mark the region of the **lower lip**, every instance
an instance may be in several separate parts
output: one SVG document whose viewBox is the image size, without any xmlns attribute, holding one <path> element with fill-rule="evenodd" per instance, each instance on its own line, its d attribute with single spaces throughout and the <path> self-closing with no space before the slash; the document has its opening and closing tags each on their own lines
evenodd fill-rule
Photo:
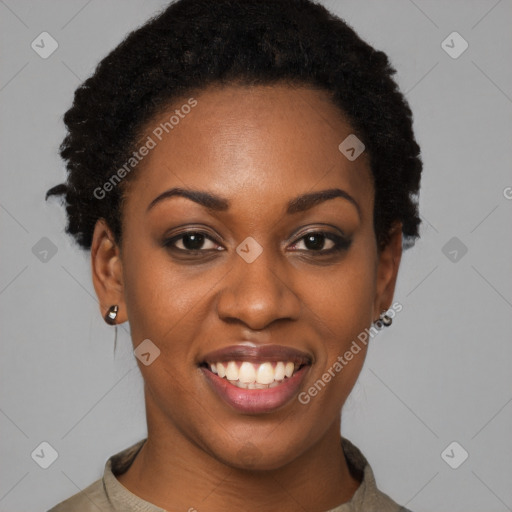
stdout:
<svg viewBox="0 0 512 512">
<path fill-rule="evenodd" d="M 281 384 L 272 388 L 262 389 L 243 389 L 231 384 L 225 379 L 220 377 L 202 366 L 201 369 L 208 382 L 216 393 L 227 403 L 239 412 L 253 414 L 270 413 L 282 407 L 293 399 L 296 394 L 305 375 L 309 367 L 308 364 L 299 370 L 290 378 L 285 378 Z"/>
</svg>

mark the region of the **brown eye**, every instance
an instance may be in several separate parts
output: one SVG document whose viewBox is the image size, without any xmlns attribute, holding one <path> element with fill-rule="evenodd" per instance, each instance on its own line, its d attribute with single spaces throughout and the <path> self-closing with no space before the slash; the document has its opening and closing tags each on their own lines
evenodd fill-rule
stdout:
<svg viewBox="0 0 512 512">
<path fill-rule="evenodd" d="M 307 234 L 302 237 L 294 244 L 293 249 L 296 250 L 310 252 L 317 252 L 321 254 L 328 254 L 348 249 L 351 243 L 350 240 L 334 234 L 320 231 L 316 231 Z M 297 248 L 297 244 L 302 243 L 306 249 Z M 328 247 L 324 248 L 327 242 Z"/>
<path fill-rule="evenodd" d="M 190 231 L 181 234 L 164 241 L 164 246 L 181 251 L 188 251 L 192 252 L 197 251 L 215 250 L 218 246 L 209 236 L 202 232 Z"/>
</svg>

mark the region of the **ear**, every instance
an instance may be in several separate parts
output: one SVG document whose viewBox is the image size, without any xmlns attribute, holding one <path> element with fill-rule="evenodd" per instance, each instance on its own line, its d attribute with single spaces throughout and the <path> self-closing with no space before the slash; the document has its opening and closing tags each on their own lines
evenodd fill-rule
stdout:
<svg viewBox="0 0 512 512">
<path fill-rule="evenodd" d="M 115 324 L 127 321 L 126 307 L 124 297 L 123 272 L 120 254 L 120 250 L 116 243 L 112 232 L 107 225 L 104 219 L 100 219 L 96 222 L 91 247 L 91 264 L 93 284 L 99 301 L 101 314 L 104 319 L 109 308 L 114 305 L 118 305 L 119 309 Z"/>
<path fill-rule="evenodd" d="M 387 245 L 381 249 L 378 256 L 377 273 L 376 293 L 375 295 L 373 317 L 374 321 L 379 319 L 381 312 L 388 310 L 391 306 L 393 298 L 398 272 L 402 254 L 402 222 L 397 222 L 391 228 L 389 241 Z"/>
</svg>

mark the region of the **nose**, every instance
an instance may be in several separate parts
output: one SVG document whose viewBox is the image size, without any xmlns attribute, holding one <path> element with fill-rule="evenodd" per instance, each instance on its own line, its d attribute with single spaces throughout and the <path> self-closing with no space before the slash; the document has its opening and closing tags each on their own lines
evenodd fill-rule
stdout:
<svg viewBox="0 0 512 512">
<path fill-rule="evenodd" d="M 279 262 L 270 250 L 264 250 L 254 262 L 248 263 L 237 254 L 233 255 L 233 266 L 231 270 L 223 281 L 223 286 L 218 295 L 217 302 L 217 311 L 220 319 L 229 322 L 237 321 L 243 323 L 252 330 L 261 330 L 266 328 L 272 323 L 279 319 L 297 320 L 301 310 L 301 301 L 293 289 L 293 284 L 290 278 L 290 272 L 286 270 L 285 263 Z"/>
</svg>

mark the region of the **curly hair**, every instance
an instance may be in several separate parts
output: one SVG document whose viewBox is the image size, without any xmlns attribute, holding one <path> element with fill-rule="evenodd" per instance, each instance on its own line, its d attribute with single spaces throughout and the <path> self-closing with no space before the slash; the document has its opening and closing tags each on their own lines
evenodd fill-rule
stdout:
<svg viewBox="0 0 512 512">
<path fill-rule="evenodd" d="M 363 141 L 369 158 L 375 191 L 374 227 L 378 248 L 386 247 L 394 221 L 401 221 L 405 247 L 411 247 L 419 236 L 418 198 L 422 165 L 419 147 L 413 134 L 411 109 L 392 77 L 396 72 L 385 53 L 374 49 L 361 39 L 348 24 L 312 0 L 177 0 L 131 33 L 98 64 L 93 74 L 81 84 L 75 92 L 73 104 L 63 117 L 68 131 L 60 146 L 60 155 L 66 163 L 67 181 L 50 189 L 45 196 L 60 195 L 65 197 L 68 224 L 65 230 L 85 249 L 90 249 L 95 223 L 100 218 L 104 218 L 120 244 L 125 185 L 113 188 L 105 200 L 94 194 L 131 156 L 143 127 L 173 101 L 216 84 L 268 85 L 277 83 L 298 84 L 322 89 L 329 93 L 333 103 L 345 114 L 354 132 Z"/>
</svg>

